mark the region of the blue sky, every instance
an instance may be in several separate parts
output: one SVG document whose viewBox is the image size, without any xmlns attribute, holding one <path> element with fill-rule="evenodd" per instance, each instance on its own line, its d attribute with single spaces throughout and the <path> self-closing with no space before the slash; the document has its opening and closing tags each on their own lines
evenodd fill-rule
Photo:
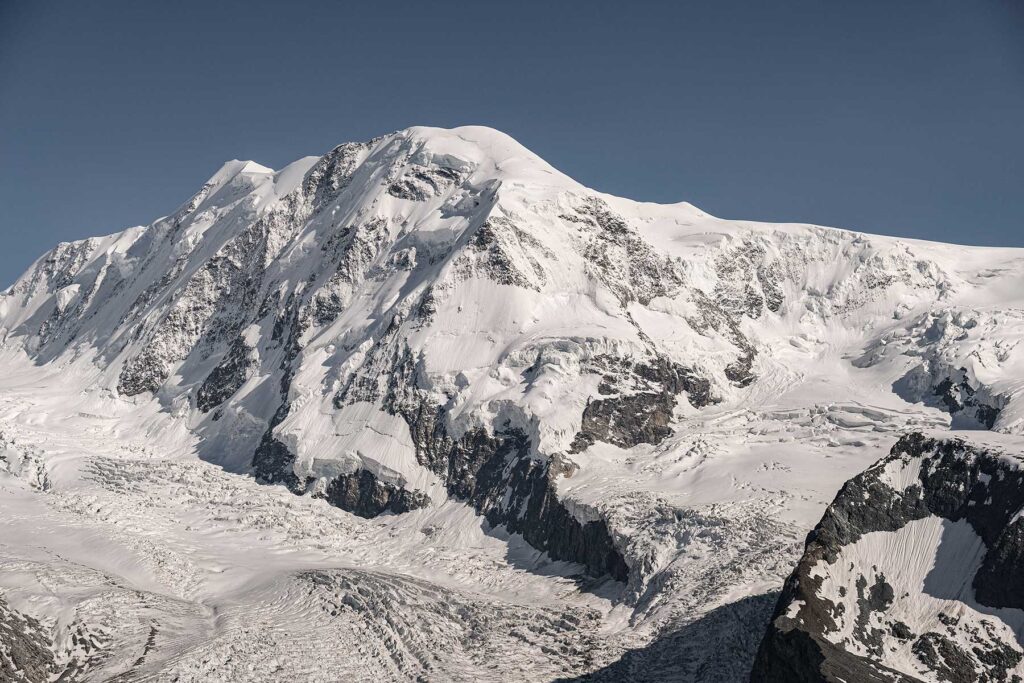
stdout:
<svg viewBox="0 0 1024 683">
<path fill-rule="evenodd" d="M 250 158 L 276 168 L 299 157 L 411 125 L 488 125 L 506 131 L 572 177 L 597 189 L 642 200 L 692 203 L 727 218 L 800 221 L 958 243 L 1024 246 L 1024 4 L 1013 0 L 701 2 L 317 2 L 307 1 L 43 2 L 0 0 L 0 286 L 5 286 L 52 244 L 145 223 L 173 210 L 228 158 Z"/>
</svg>

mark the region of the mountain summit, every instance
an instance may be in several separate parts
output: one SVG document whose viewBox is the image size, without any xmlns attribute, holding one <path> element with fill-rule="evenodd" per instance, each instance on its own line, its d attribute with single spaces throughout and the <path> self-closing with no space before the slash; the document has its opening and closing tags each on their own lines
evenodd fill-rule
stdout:
<svg viewBox="0 0 1024 683">
<path fill-rule="evenodd" d="M 119 521 L 92 531 L 118 548 L 152 512 L 132 495 L 171 496 L 160 571 L 178 572 L 170 585 L 125 575 L 78 547 L 69 560 L 176 602 L 177 607 L 145 607 L 168 623 L 192 623 L 181 614 L 229 603 L 240 613 L 279 599 L 298 606 L 329 588 L 338 613 L 380 599 L 409 619 L 440 620 L 447 634 L 434 644 L 414 626 L 373 626 L 380 662 L 342 671 L 397 678 L 487 676 L 485 662 L 465 655 L 470 625 L 438 607 L 434 585 L 449 606 L 518 626 L 544 612 L 543 628 L 515 642 L 489 640 L 481 652 L 518 652 L 536 660 L 521 676 L 538 680 L 590 672 L 682 680 L 735 680 L 749 669 L 779 588 L 799 557 L 800 543 L 842 483 L 886 453 L 905 430 L 993 430 L 1015 439 L 1024 433 L 1024 250 L 957 247 L 811 226 L 721 220 L 687 204 L 641 204 L 590 190 L 562 174 L 511 138 L 493 129 L 416 127 L 299 160 L 277 172 L 250 161 L 229 161 L 174 213 L 145 227 L 56 246 L 0 297 L 0 338 L 11 378 L 1 391 L 14 406 L 0 420 L 0 438 L 41 442 L 6 459 L 9 476 L 70 516 L 90 509 L 82 491 Z M 242 637 L 210 622 L 208 639 L 219 655 L 158 631 L 144 658 L 151 674 L 199 670 L 202 657 L 263 671 Z M 124 661 L 61 648 L 69 613 L 32 602 L 30 586 L 14 612 L 57 630 L 31 638 L 47 670 L 131 671 Z M 243 552 L 211 544 L 192 521 L 213 510 L 249 540 Z M 517 594 L 523 584 L 550 597 L 526 609 Z M 82 624 L 105 623 L 75 600 Z M 299 661 L 281 653 L 281 671 L 302 671 Z M 195 486 L 222 492 L 222 506 Z M 562 624 L 555 604 L 578 616 Z M 276 510 L 296 518 L 282 531 Z M 279 632 L 269 616 L 260 637 Z M 229 597 L 222 573 L 238 582 Z"/>
</svg>

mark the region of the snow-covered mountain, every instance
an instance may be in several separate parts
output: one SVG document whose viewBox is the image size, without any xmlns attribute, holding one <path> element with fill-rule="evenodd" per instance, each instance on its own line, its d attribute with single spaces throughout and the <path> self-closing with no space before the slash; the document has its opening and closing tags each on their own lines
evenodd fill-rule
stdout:
<svg viewBox="0 0 1024 683">
<path fill-rule="evenodd" d="M 414 128 L 298 161 L 277 172 L 251 162 L 228 162 L 173 215 L 112 235 L 57 246 L 0 296 L 2 497 L 0 612 L 14 637 L 0 629 L 0 666 L 21 667 L 30 650 L 36 669 L 83 680 L 212 680 L 306 679 L 376 678 L 481 679 L 514 658 L 524 680 L 576 676 L 727 681 L 745 677 L 783 581 L 799 558 L 802 539 L 843 483 L 888 451 L 904 431 L 993 430 L 1015 444 L 1024 432 L 1024 250 L 956 247 L 807 226 L 717 220 L 692 206 L 636 203 L 586 189 L 498 131 L 469 126 L 451 130 Z"/>
</svg>

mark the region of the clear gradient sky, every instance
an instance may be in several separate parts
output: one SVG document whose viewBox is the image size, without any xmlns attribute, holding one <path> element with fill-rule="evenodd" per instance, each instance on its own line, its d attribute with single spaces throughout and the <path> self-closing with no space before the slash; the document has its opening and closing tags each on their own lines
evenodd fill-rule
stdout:
<svg viewBox="0 0 1024 683">
<path fill-rule="evenodd" d="M 724 218 L 811 222 L 881 233 L 974 244 L 1024 246 L 1024 2 L 1017 0 L 857 0 L 654 2 L 379 2 L 176 0 L 171 2 L 0 0 L 0 288 L 10 283 L 33 259 L 59 241 L 112 232 L 171 212 L 228 158 L 252 159 L 275 168 L 302 156 L 412 125 L 488 125 L 503 130 L 582 183 L 613 194 L 660 202 L 688 201 Z"/>
</svg>

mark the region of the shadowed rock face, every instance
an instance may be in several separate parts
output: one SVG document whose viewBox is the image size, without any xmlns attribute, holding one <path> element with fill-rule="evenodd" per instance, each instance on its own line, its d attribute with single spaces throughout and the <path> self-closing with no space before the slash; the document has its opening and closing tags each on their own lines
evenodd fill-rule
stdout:
<svg viewBox="0 0 1024 683">
<path fill-rule="evenodd" d="M 955 417 L 962 415 L 974 420 L 986 429 L 992 429 L 1001 411 L 1002 398 L 998 397 L 991 397 L 987 403 L 979 396 L 977 390 L 968 382 L 966 369 L 962 368 L 959 371 L 939 382 L 933 389 L 934 394 L 949 413 Z"/>
<path fill-rule="evenodd" d="M 857 610 L 850 649 L 837 644 L 829 636 L 838 632 L 844 606 L 822 593 L 822 564 L 840 563 L 843 550 L 871 532 L 897 532 L 911 522 L 934 516 L 952 523 L 966 522 L 984 545 L 984 556 L 971 582 L 979 609 L 1008 607 L 1024 609 L 1024 532 L 1016 516 L 1024 504 L 1024 473 L 1011 458 L 955 440 L 934 440 L 917 433 L 904 436 L 881 461 L 845 484 L 808 539 L 804 556 L 786 583 L 756 661 L 751 680 L 756 683 L 772 681 L 919 680 L 883 666 L 886 647 L 907 642 L 925 679 L 944 681 L 1021 680 L 1009 672 L 1023 660 L 1019 643 L 1000 634 L 991 621 L 981 620 L 979 627 L 942 612 L 936 615 L 944 630 L 917 633 L 910 626 L 886 616 L 892 605 L 915 596 L 894 594 L 883 575 L 914 558 L 893 555 L 892 566 L 852 567 L 851 575 L 858 575 L 854 586 L 839 591 L 857 590 Z M 905 488 L 894 487 L 888 477 L 891 469 L 920 466 Z M 866 575 L 875 575 L 875 584 L 869 584 Z M 853 654 L 853 647 L 867 654 Z"/>
<path fill-rule="evenodd" d="M 482 428 L 471 430 L 455 441 L 447 434 L 443 411 L 406 385 L 395 383 L 386 404 L 407 422 L 415 444 L 418 460 L 445 480 L 449 494 L 469 502 L 492 526 L 505 525 L 510 532 L 522 534 L 531 545 L 546 552 L 555 559 L 579 562 L 596 574 L 608 574 L 621 581 L 627 580 L 628 569 L 622 556 L 615 547 L 605 521 L 581 522 L 571 515 L 557 496 L 553 479 L 560 472 L 558 459 L 542 460 L 531 456 L 529 440 L 520 432 L 510 429 L 489 434 Z"/>
<path fill-rule="evenodd" d="M 554 482 L 559 462 L 531 458 L 529 441 L 520 433 L 512 430 L 491 435 L 483 429 L 472 430 L 457 440 L 450 439 L 444 427 L 440 410 L 425 403 L 400 414 L 409 424 L 421 463 L 445 478 L 448 493 L 471 504 L 492 526 L 505 526 L 510 532 L 522 534 L 527 542 L 555 559 L 581 563 L 594 575 L 609 575 L 622 582 L 628 578 L 629 570 L 621 553 L 615 546 L 607 525 L 603 520 L 579 522 L 558 498 Z M 359 470 L 352 474 L 340 476 L 329 482 L 323 496 L 331 504 L 364 517 L 372 517 L 385 512 L 400 513 L 428 505 L 430 500 L 424 494 L 381 482 L 369 471 Z M 255 473 L 263 481 L 284 483 L 295 492 L 302 492 L 312 481 L 301 482 L 293 472 L 294 455 L 268 432 L 254 458 Z"/>
<path fill-rule="evenodd" d="M 557 496 L 554 477 L 572 470 L 557 457 L 542 458 L 533 453 L 529 439 L 520 431 L 507 425 L 490 433 L 481 426 L 454 440 L 447 431 L 445 409 L 436 404 L 418 385 L 415 360 L 407 347 L 394 354 L 396 359 L 382 401 L 386 410 L 401 417 L 408 424 L 418 462 L 443 478 L 449 495 L 469 502 L 493 526 L 503 525 L 511 532 L 521 534 L 533 546 L 548 553 L 554 559 L 578 562 L 597 575 L 607 574 L 620 581 L 628 579 L 628 568 L 621 553 L 615 546 L 606 522 L 600 519 L 583 523 L 572 515 Z M 352 385 L 335 399 L 339 403 L 361 396 L 359 385 Z"/>
<path fill-rule="evenodd" d="M 436 404 L 417 386 L 415 360 L 407 347 L 393 347 L 394 335 L 386 335 L 376 350 L 388 362 L 387 384 L 382 395 L 377 395 L 379 387 L 355 377 L 335 398 L 335 406 L 358 400 L 380 399 L 385 409 L 407 422 L 419 463 L 441 477 L 450 496 L 469 502 L 493 527 L 504 526 L 511 532 L 521 534 L 530 545 L 549 554 L 553 559 L 581 563 L 594 575 L 609 575 L 619 581 L 627 581 L 629 569 L 604 520 L 581 522 L 572 515 L 558 497 L 553 479 L 570 468 L 557 458 L 543 459 L 531 454 L 530 442 L 522 432 L 509 428 L 489 433 L 484 427 L 472 429 L 456 440 L 448 434 L 444 409 Z M 370 471 L 361 470 L 329 480 L 322 496 L 333 505 L 367 518 L 386 512 L 399 513 L 426 506 L 430 500 L 425 494 L 380 481 Z M 273 436 L 273 428 L 286 418 L 290 407 L 283 402 L 253 457 L 254 474 L 260 481 L 282 483 L 297 494 L 306 491 L 315 482 L 301 479 L 294 472 L 295 457 L 284 443 Z M 287 375 L 281 389 L 283 397 L 287 392 Z"/>
<path fill-rule="evenodd" d="M 196 395 L 196 405 L 199 410 L 207 412 L 217 407 L 235 393 L 244 383 L 250 374 L 252 364 L 249 357 L 251 351 L 242 338 L 237 338 L 221 361 L 210 374 L 200 387 Z"/>
</svg>

